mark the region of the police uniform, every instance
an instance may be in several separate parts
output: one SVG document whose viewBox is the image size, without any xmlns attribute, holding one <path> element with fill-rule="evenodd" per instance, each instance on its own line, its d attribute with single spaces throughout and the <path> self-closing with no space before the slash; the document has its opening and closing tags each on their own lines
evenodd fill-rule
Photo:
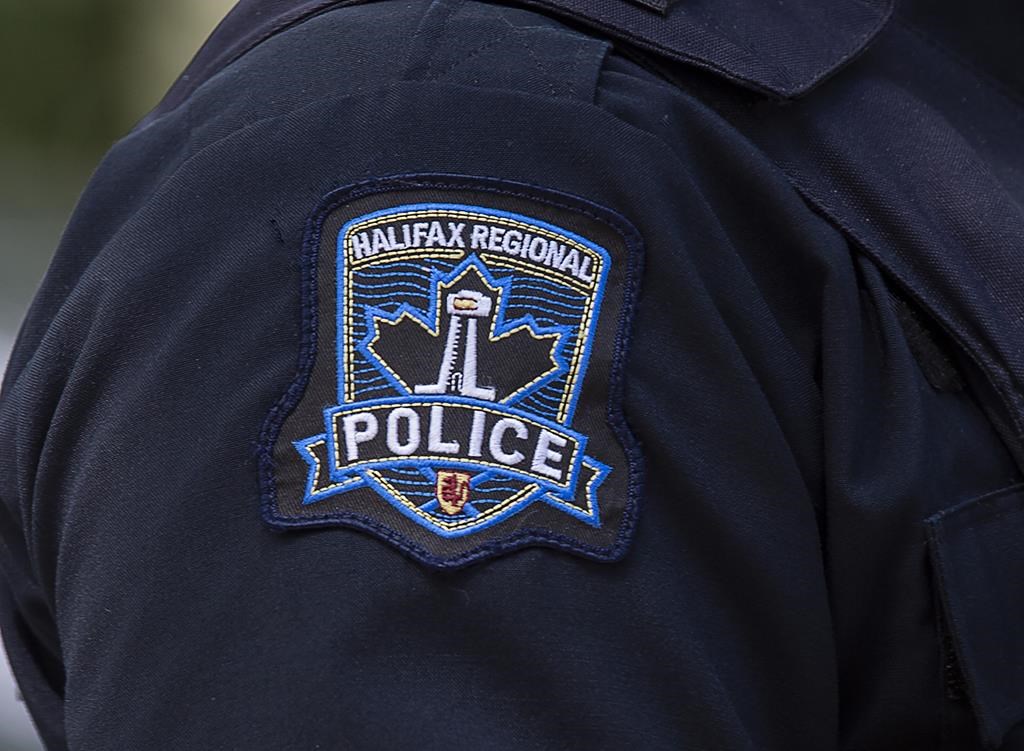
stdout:
<svg viewBox="0 0 1024 751">
<path fill-rule="evenodd" d="M 1024 297 L 1019 258 L 1024 239 L 1024 85 L 1017 51 L 1024 15 L 1011 3 L 791 0 L 785 3 L 611 0 L 304 2 L 245 0 L 233 11 L 159 107 L 108 154 L 82 198 L 16 344 L 0 403 L 0 609 L 7 648 L 29 708 L 49 749 L 476 749 L 955 750 L 1024 748 Z"/>
</svg>

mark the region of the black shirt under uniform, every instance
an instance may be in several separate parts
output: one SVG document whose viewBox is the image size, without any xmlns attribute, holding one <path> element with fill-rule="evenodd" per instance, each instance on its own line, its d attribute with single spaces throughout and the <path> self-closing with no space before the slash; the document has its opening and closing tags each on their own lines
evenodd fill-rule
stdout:
<svg viewBox="0 0 1024 751">
<path fill-rule="evenodd" d="M 15 346 L 0 399 L 0 627 L 23 695 L 49 749 L 381 749 L 835 751 L 1024 749 L 1024 74 L 1019 55 L 1024 19 L 1020 3 L 887 0 L 496 2 L 401 0 L 362 3 L 244 0 L 221 26 L 159 108 L 112 149 L 85 192 Z"/>
</svg>

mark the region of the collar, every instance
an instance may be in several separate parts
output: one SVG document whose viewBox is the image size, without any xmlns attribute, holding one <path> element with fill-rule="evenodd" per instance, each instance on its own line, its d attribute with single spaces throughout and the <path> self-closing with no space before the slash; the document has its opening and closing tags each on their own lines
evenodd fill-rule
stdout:
<svg viewBox="0 0 1024 751">
<path fill-rule="evenodd" d="M 664 58 L 702 68 L 752 90 L 777 97 L 790 98 L 805 94 L 864 50 L 888 19 L 894 0 L 706 0 L 513 0 L 516 4 L 542 10 Z M 319 13 L 371 0 L 240 0 L 220 25 L 155 110 L 143 121 L 143 125 L 180 105 L 206 80 L 265 40 Z"/>
</svg>

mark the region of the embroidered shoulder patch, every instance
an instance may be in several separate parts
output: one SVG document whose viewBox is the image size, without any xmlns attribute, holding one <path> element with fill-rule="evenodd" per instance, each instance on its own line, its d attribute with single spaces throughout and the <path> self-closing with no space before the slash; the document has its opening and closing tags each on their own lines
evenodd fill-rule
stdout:
<svg viewBox="0 0 1024 751">
<path fill-rule="evenodd" d="M 477 178 L 406 176 L 357 185 L 332 194 L 310 222 L 304 255 L 305 339 L 298 377 L 269 416 L 261 441 L 264 519 L 280 528 L 346 526 L 373 533 L 429 566 L 454 567 L 528 545 L 555 547 L 596 559 L 612 560 L 622 556 L 633 528 L 641 471 L 639 452 L 622 416 L 622 371 L 639 274 L 640 243 L 636 232 L 619 216 L 580 199 L 523 185 Z"/>
</svg>

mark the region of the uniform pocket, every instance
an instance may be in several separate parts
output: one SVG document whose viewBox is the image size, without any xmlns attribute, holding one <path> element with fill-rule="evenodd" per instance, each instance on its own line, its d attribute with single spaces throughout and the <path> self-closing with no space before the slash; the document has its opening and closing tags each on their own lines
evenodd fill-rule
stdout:
<svg viewBox="0 0 1024 751">
<path fill-rule="evenodd" d="M 926 521 L 931 561 L 947 624 L 985 746 L 996 750 L 1013 726 L 1024 721 L 1024 484 L 1018 484 L 971 500 L 932 516 Z"/>
</svg>

